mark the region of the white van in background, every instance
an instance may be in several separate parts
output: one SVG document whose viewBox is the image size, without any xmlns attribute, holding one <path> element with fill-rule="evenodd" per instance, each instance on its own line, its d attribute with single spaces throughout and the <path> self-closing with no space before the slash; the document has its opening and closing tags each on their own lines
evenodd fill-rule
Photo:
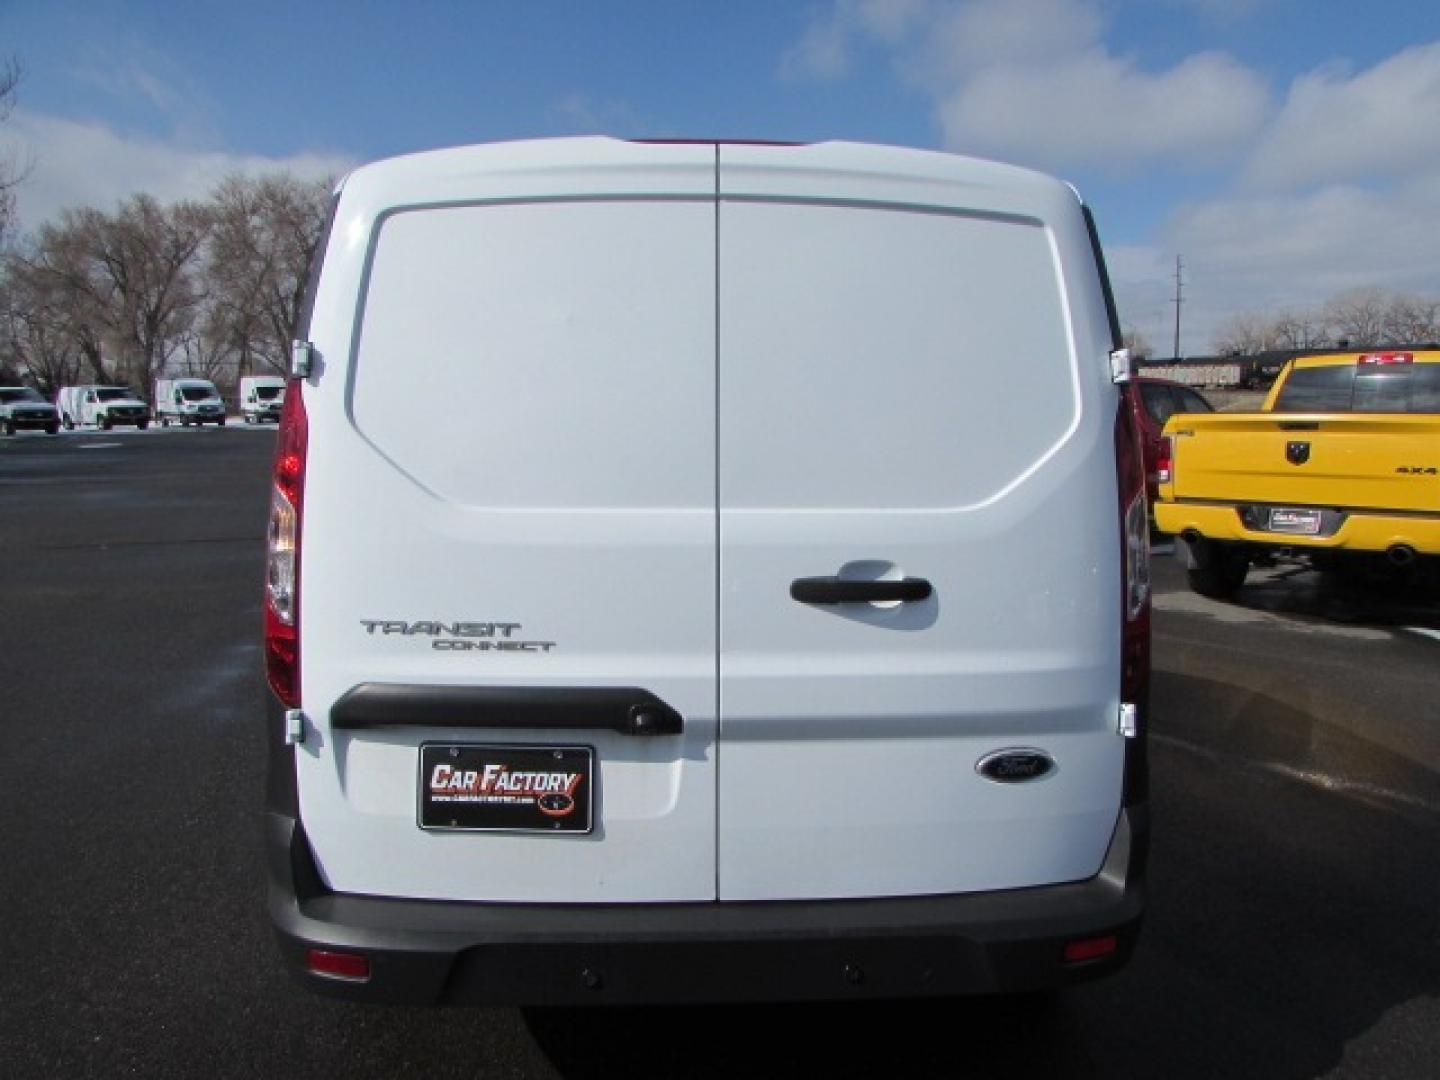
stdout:
<svg viewBox="0 0 1440 1080">
<path fill-rule="evenodd" d="M 1130 372 L 1090 215 L 1071 187 L 1036 172 L 944 154 L 859 145 L 647 144 L 595 138 L 478 146 L 403 157 L 361 168 L 343 182 L 312 276 L 276 451 L 265 609 L 268 681 L 270 910 L 286 961 L 314 990 L 378 1002 L 551 1004 L 883 997 L 1024 990 L 1068 984 L 1117 970 L 1132 952 L 1144 906 L 1149 605 L 1145 481 L 1137 433 L 1120 391 Z M 463 422 L 435 422 L 442 401 L 464 402 Z"/>
<path fill-rule="evenodd" d="M 246 423 L 253 424 L 267 421 L 278 422 L 282 411 L 285 393 L 285 379 L 278 376 L 244 376 L 239 381 L 240 407 Z"/>
<path fill-rule="evenodd" d="M 129 387 L 109 385 L 91 385 L 77 388 L 78 413 L 67 426 L 93 425 L 103 430 L 109 430 L 116 426 L 133 426 L 140 430 L 148 428 L 152 414 L 147 403 Z"/>
<path fill-rule="evenodd" d="M 185 426 L 213 423 L 223 427 L 226 422 L 226 411 L 223 401 L 213 383 L 202 378 L 158 379 L 155 384 L 155 415 L 160 424 L 167 427 L 172 421 Z"/>
</svg>

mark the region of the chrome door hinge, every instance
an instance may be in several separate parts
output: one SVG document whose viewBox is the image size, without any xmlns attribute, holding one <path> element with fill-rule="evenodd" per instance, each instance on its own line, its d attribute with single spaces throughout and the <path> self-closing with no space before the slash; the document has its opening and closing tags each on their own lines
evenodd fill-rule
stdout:
<svg viewBox="0 0 1440 1080">
<path fill-rule="evenodd" d="M 1122 384 L 1129 382 L 1134 375 L 1132 355 L 1129 348 L 1120 348 L 1109 353 L 1110 372 L 1113 383 Z"/>
<path fill-rule="evenodd" d="M 314 351 L 313 345 L 309 341 L 297 340 L 292 341 L 290 371 L 291 377 L 300 378 L 306 378 L 311 374 Z"/>
<path fill-rule="evenodd" d="M 303 742 L 305 738 L 305 717 L 302 711 L 298 709 L 288 709 L 284 715 L 284 740 L 286 745 L 292 746 Z"/>
<path fill-rule="evenodd" d="M 1127 738 L 1135 738 L 1138 734 L 1138 707 L 1132 703 L 1121 703 L 1119 713 L 1117 730 L 1119 734 Z"/>
</svg>

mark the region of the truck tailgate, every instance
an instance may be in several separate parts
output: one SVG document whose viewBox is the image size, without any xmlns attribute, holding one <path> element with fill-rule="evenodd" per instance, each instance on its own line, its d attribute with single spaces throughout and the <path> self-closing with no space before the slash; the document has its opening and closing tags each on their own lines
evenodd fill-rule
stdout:
<svg viewBox="0 0 1440 1080">
<path fill-rule="evenodd" d="M 1405 511 L 1434 511 L 1440 508 L 1440 414 L 1248 414 L 1178 415 L 1164 429 L 1174 442 L 1174 499 L 1209 500 L 1311 506 L 1358 507 Z"/>
</svg>

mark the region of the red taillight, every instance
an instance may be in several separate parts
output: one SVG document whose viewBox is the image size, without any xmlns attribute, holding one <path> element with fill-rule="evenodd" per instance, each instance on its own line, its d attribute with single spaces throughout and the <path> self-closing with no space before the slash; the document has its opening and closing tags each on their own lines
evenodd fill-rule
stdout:
<svg viewBox="0 0 1440 1080">
<path fill-rule="evenodd" d="M 1118 939 L 1114 934 L 1101 937 L 1077 940 L 1066 944 L 1063 950 L 1063 958 L 1065 963 L 1077 963 L 1097 959 L 1114 954 L 1118 949 Z"/>
<path fill-rule="evenodd" d="M 367 958 L 360 954 L 311 948 L 306 952 L 306 966 L 311 972 L 331 977 L 360 981 L 368 980 L 370 973 L 370 966 Z"/>
<path fill-rule="evenodd" d="M 1413 362 L 1413 353 L 1373 353 L 1361 354 L 1357 359 L 1357 366 L 1375 365 L 1408 364 Z"/>
<path fill-rule="evenodd" d="M 1161 436 L 1156 461 L 1155 479 L 1157 483 L 1170 483 L 1173 475 L 1173 462 L 1174 444 L 1172 436 Z"/>
<path fill-rule="evenodd" d="M 268 683 L 282 703 L 291 709 L 299 706 L 299 587 L 301 530 L 308 430 L 300 380 L 290 380 L 280 421 L 273 470 L 270 520 L 268 529 L 265 610 L 265 652 Z"/>
</svg>

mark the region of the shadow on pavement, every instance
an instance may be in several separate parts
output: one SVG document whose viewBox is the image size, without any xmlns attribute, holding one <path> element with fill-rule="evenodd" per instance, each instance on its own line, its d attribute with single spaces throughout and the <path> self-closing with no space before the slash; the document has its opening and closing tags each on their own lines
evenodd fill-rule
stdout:
<svg viewBox="0 0 1440 1080">
<path fill-rule="evenodd" d="M 1363 1074 L 1371 1047 L 1390 1076 L 1401 1059 L 1415 1062 L 1414 1076 L 1430 1076 L 1440 1048 L 1435 1002 L 1440 993 L 1440 861 L 1440 814 L 1402 813 L 1321 789 L 1251 763 L 1240 726 L 1265 724 L 1281 734 L 1269 750 L 1289 754 L 1300 748 L 1316 723 L 1282 702 L 1193 677 L 1158 672 L 1156 694 L 1159 738 L 1152 749 L 1154 837 L 1148 922 L 1134 963 L 1117 977 L 1048 998 L 1011 1000 L 955 999 L 910 1003 L 603 1010 L 527 1010 L 524 1019 L 539 1048 L 561 1075 L 572 1078 L 865 1076 L 1026 1077 L 1305 1078 L 1333 1072 Z M 1238 693 L 1248 702 L 1220 722 L 1205 719 Z"/>
<path fill-rule="evenodd" d="M 1440 581 L 1435 574 L 1397 576 L 1362 564 L 1344 570 L 1320 571 L 1300 563 L 1281 563 L 1268 567 L 1253 567 L 1246 583 L 1230 602 L 1258 611 L 1314 617 L 1341 624 L 1385 627 L 1408 626 L 1440 630 Z"/>
</svg>

